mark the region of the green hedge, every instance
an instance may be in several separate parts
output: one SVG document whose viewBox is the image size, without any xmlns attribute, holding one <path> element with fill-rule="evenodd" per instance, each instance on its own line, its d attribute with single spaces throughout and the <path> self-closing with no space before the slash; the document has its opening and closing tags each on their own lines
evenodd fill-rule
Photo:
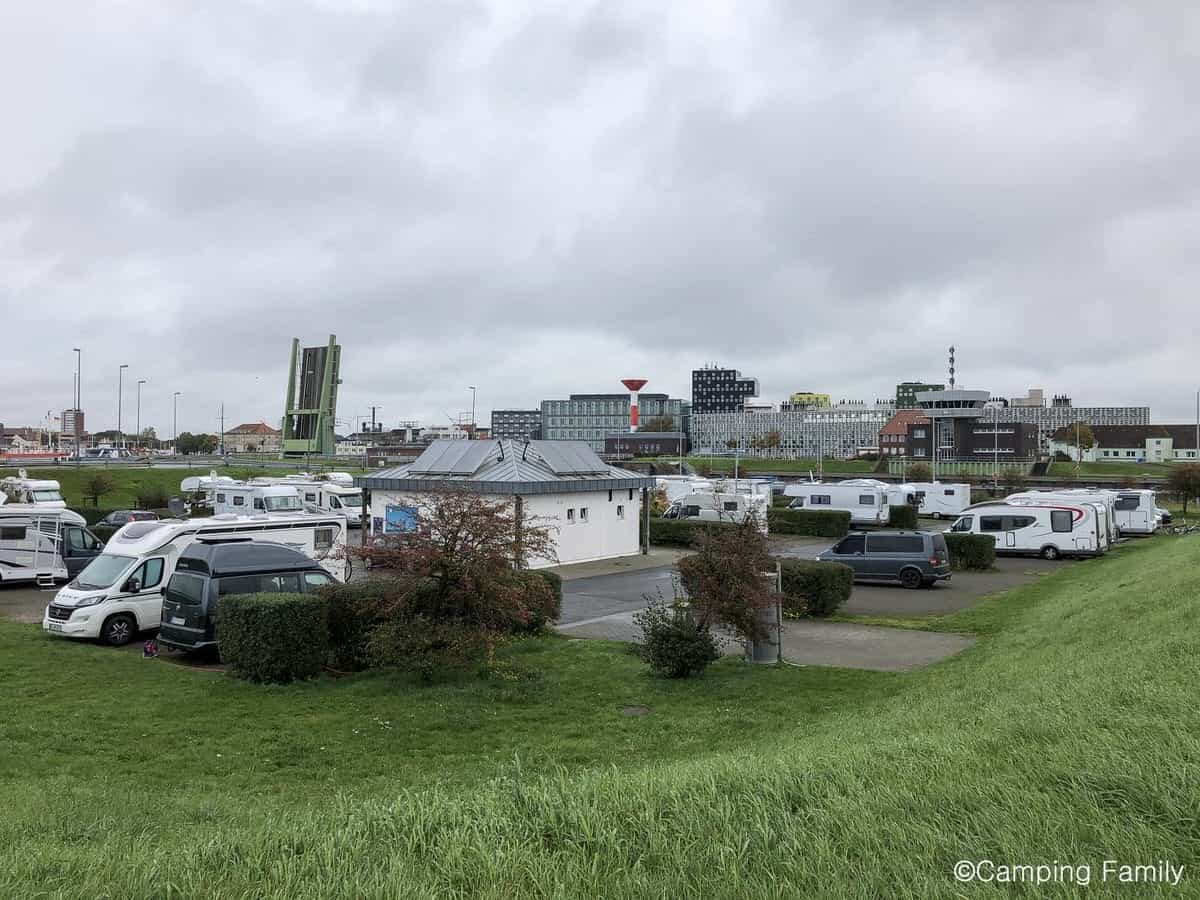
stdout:
<svg viewBox="0 0 1200 900">
<path fill-rule="evenodd" d="M 323 596 L 315 594 L 261 593 L 225 596 L 221 600 L 217 612 L 216 634 L 221 656 L 234 676 L 252 681 L 284 683 L 317 676 L 326 660 L 329 643 L 327 601 Z"/>
<path fill-rule="evenodd" d="M 782 509 L 772 508 L 768 513 L 768 528 L 771 533 L 804 535 L 835 538 L 844 536 L 850 530 L 850 512 L 842 510 Z"/>
<path fill-rule="evenodd" d="M 796 498 L 786 495 L 780 494 L 772 496 L 772 508 L 785 508 Z"/>
<path fill-rule="evenodd" d="M 721 523 L 705 522 L 690 520 L 679 520 L 650 517 L 650 544 L 657 545 L 692 547 L 702 529 L 730 527 Z"/>
<path fill-rule="evenodd" d="M 853 586 L 853 570 L 842 563 L 792 559 L 780 559 L 785 614 L 794 617 L 804 616 L 823 617 L 831 615 L 850 598 Z"/>
<path fill-rule="evenodd" d="M 890 506 L 888 524 L 890 528 L 914 530 L 918 527 L 918 507 L 905 503 Z"/>
<path fill-rule="evenodd" d="M 992 568 L 995 562 L 995 540 L 989 535 L 980 535 L 964 533 L 952 533 L 948 532 L 944 534 L 949 552 L 952 570 L 986 570 Z"/>
<path fill-rule="evenodd" d="M 536 607 L 530 609 L 531 616 L 530 627 L 534 630 L 540 631 L 546 625 L 557 621 L 561 617 L 562 601 L 562 577 L 556 573 L 544 570 L 536 570 L 530 573 L 544 580 L 551 589 L 551 602 L 546 607 Z"/>
<path fill-rule="evenodd" d="M 330 666 L 340 671 L 359 671 L 369 667 L 369 641 L 374 628 L 384 620 L 383 612 L 399 595 L 400 587 L 388 578 L 374 578 L 358 582 L 330 584 L 321 588 L 319 594 L 326 600 L 328 607 L 328 661 Z"/>
</svg>

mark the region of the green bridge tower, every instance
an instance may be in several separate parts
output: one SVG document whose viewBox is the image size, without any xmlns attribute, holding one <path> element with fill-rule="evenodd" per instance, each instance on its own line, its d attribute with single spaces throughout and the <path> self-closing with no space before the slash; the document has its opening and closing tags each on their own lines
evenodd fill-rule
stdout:
<svg viewBox="0 0 1200 900">
<path fill-rule="evenodd" d="M 336 342 L 336 336 L 331 334 L 327 345 L 301 348 L 299 338 L 293 339 L 285 413 L 283 420 L 282 451 L 285 456 L 312 454 L 334 456 L 336 443 L 335 426 L 337 391 L 340 384 L 340 347 Z"/>
</svg>

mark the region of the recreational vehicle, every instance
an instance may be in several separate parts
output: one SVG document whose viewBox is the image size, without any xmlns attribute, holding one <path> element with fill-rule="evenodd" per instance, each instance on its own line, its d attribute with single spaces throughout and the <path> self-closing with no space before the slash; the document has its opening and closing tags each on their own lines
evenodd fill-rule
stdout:
<svg viewBox="0 0 1200 900">
<path fill-rule="evenodd" d="M 910 483 L 905 485 L 912 493 L 920 515 L 937 519 L 957 517 L 971 504 L 971 488 L 969 484 L 932 482 L 933 483 Z"/>
<path fill-rule="evenodd" d="M 672 503 L 689 494 L 704 491 L 711 491 L 713 487 L 713 481 L 698 476 L 682 475 L 673 475 L 669 476 L 657 476 L 655 480 L 656 490 L 663 492 L 668 502 Z"/>
<path fill-rule="evenodd" d="M 279 512 L 299 512 L 304 510 L 304 505 L 299 488 L 294 485 L 239 483 L 215 487 L 213 508 L 215 514 L 229 514 L 240 515 Z"/>
<path fill-rule="evenodd" d="M 344 581 L 348 576 L 348 564 L 344 556 L 346 529 L 344 517 L 293 512 L 248 516 L 224 514 L 202 519 L 132 522 L 115 533 L 102 552 L 65 587 L 60 590 L 44 613 L 43 630 L 79 638 L 98 638 L 114 646 L 129 642 L 139 631 L 159 628 L 163 589 L 173 572 L 181 551 L 198 540 L 235 540 L 269 542 L 289 546 L 317 560 L 336 580 Z"/>
<path fill-rule="evenodd" d="M 793 498 L 788 508 L 823 510 L 843 510 L 849 512 L 852 525 L 871 525 L 882 526 L 888 523 L 890 511 L 888 489 L 871 484 L 823 483 L 805 483 L 789 484 L 783 494 Z"/>
<path fill-rule="evenodd" d="M 56 580 L 67 580 L 88 565 L 102 551 L 103 543 L 87 529 L 84 518 L 73 511 L 20 504 L 0 503 L 0 583 L 34 581 L 40 586 L 51 587 Z"/>
<path fill-rule="evenodd" d="M 760 498 L 749 494 L 705 491 L 688 494 L 673 502 L 663 514 L 665 519 L 681 519 L 738 524 L 753 516 L 761 529 L 766 533 L 767 523 L 766 506 Z"/>
<path fill-rule="evenodd" d="M 362 490 L 353 484 L 353 477 L 345 473 L 330 473 L 324 476 L 292 475 L 277 477 L 256 477 L 249 483 L 253 485 L 275 485 L 295 488 L 300 494 L 302 503 L 313 511 L 321 511 L 344 515 L 350 527 L 359 527 L 362 522 L 363 503 Z"/>
<path fill-rule="evenodd" d="M 1096 508 L 1101 525 L 1102 542 L 1105 550 L 1119 539 L 1119 531 L 1116 521 L 1115 501 L 1117 496 L 1115 492 L 1095 489 L 1059 489 L 1057 490 L 1020 492 L 1005 498 L 1014 502 L 1052 502 L 1087 503 Z"/>
<path fill-rule="evenodd" d="M 1103 553 L 1106 547 L 1099 510 L 1095 504 L 1049 500 L 1041 502 L 1027 501 L 1000 501 L 977 504 L 969 507 L 947 531 L 954 533 L 986 534 L 995 540 L 997 554 L 1038 555 L 1050 561 L 1065 556 L 1094 556 Z"/>
<path fill-rule="evenodd" d="M 19 469 L 17 477 L 7 477 L 0 480 L 0 491 L 7 499 L 8 503 L 16 503 L 51 509 L 65 509 L 66 505 L 59 482 L 55 480 L 28 479 L 25 469 Z"/>
<path fill-rule="evenodd" d="M 180 484 L 180 490 L 189 495 L 200 493 L 204 495 L 205 505 L 213 506 L 215 502 L 215 492 L 218 487 L 233 486 L 242 483 L 231 477 L 218 475 L 214 469 L 206 476 L 192 476 L 183 479 Z"/>
</svg>

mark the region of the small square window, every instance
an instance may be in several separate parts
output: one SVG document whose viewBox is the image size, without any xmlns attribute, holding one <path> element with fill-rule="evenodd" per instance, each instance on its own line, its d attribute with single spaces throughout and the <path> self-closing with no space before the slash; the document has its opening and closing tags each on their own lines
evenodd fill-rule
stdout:
<svg viewBox="0 0 1200 900">
<path fill-rule="evenodd" d="M 580 508 L 580 522 L 588 522 L 588 508 Z"/>
<path fill-rule="evenodd" d="M 575 509 L 570 507 L 567 511 L 567 516 L 566 516 L 568 523 L 573 523 L 575 520 Z"/>
<path fill-rule="evenodd" d="M 617 519 L 624 519 L 625 515 L 625 509 L 624 505 L 617 505 Z"/>
</svg>

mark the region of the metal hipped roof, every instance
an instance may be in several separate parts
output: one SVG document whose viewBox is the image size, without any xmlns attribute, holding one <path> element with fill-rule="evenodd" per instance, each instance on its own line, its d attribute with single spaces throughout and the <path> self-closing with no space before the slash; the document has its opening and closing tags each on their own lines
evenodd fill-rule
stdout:
<svg viewBox="0 0 1200 900">
<path fill-rule="evenodd" d="M 503 440 L 470 442 L 459 440 L 436 441 L 414 462 L 356 477 L 355 485 L 369 490 L 424 491 L 459 489 L 485 493 L 512 495 L 654 488 L 655 479 L 605 464 L 585 441 L 525 441 Z M 450 449 L 449 444 L 468 445 L 467 449 Z"/>
</svg>

